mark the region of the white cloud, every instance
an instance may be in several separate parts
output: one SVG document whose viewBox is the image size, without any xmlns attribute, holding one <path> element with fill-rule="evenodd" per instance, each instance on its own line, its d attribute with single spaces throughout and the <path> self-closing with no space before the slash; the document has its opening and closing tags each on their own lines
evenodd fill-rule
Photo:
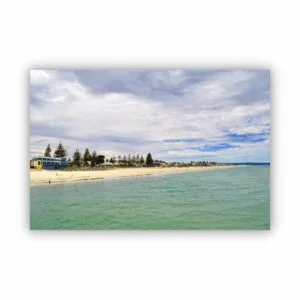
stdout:
<svg viewBox="0 0 300 300">
<path fill-rule="evenodd" d="M 246 133 L 259 133 L 265 130 L 269 121 L 270 102 L 264 98 L 259 99 L 254 102 L 249 101 L 239 102 L 236 97 L 241 97 L 244 92 L 255 88 L 255 73 L 240 71 L 218 73 L 196 83 L 185 84 L 189 77 L 182 70 L 158 71 L 150 73 L 153 86 L 161 82 L 170 89 L 184 83 L 181 96 L 177 96 L 175 101 L 171 101 L 123 92 L 96 93 L 92 87 L 82 83 L 72 72 L 61 72 L 37 70 L 30 72 L 31 85 L 41 87 L 32 91 L 31 97 L 36 100 L 31 102 L 30 113 L 32 135 L 31 140 L 31 152 L 36 154 L 43 152 L 48 142 L 57 143 L 61 141 L 66 145 L 71 155 L 77 147 L 82 151 L 87 147 L 94 149 L 110 156 L 114 154 L 143 153 L 152 152 L 155 157 L 167 159 L 173 157 L 191 158 L 208 156 L 217 158 L 221 154 L 224 159 L 237 159 L 246 155 L 250 157 L 259 157 L 259 150 L 264 156 L 269 147 L 263 143 L 254 145 L 251 149 L 260 149 L 251 152 L 248 148 L 239 148 L 229 149 L 219 152 L 202 153 L 196 150 L 186 149 L 193 147 L 199 147 L 209 143 L 217 143 L 226 142 L 226 131 L 239 134 Z M 167 139 L 201 139 L 201 141 L 183 142 L 174 143 L 162 141 Z M 114 83 L 112 74 L 109 80 Z"/>
<path fill-rule="evenodd" d="M 55 71 L 36 70 L 30 70 L 30 84 L 33 85 L 41 85 L 48 84 L 55 75 Z"/>
</svg>

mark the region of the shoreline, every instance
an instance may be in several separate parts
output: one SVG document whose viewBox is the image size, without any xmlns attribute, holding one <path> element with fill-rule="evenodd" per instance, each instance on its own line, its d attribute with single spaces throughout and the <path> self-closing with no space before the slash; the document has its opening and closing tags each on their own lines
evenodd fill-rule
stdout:
<svg viewBox="0 0 300 300">
<path fill-rule="evenodd" d="M 100 170 L 78 171 L 56 171 L 50 170 L 34 171 L 30 171 L 30 186 L 36 186 L 64 184 L 78 182 L 83 182 L 100 181 L 106 179 L 118 179 L 142 177 L 146 176 L 155 175 L 180 174 L 188 172 L 197 172 L 225 169 L 237 167 L 238 166 L 231 165 L 229 166 L 211 166 L 203 167 L 205 166 L 182 167 L 167 167 L 161 168 L 157 167 L 137 168 L 126 168 L 118 169 Z M 49 179 L 51 183 L 49 185 Z"/>
</svg>

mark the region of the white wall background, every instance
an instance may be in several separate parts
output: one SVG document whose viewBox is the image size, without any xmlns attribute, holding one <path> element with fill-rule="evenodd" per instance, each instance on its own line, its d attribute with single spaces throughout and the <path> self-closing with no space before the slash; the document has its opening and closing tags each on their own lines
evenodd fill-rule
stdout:
<svg viewBox="0 0 300 300">
<path fill-rule="evenodd" d="M 300 201 L 298 185 L 299 147 L 299 49 L 299 11 L 296 1 L 214 1 L 106 1 L 10 1 L 0 2 L 0 18 L 1 140 L 1 175 L 0 218 L 1 226 L 0 269 L 0 299 L 74 299 L 244 299 L 300 299 L 299 282 L 299 221 Z M 272 71 L 272 226 L 271 232 L 137 232 L 133 233 L 107 232 L 29 232 L 28 152 L 29 126 L 28 71 L 32 67 L 146 67 L 269 67 Z"/>
</svg>

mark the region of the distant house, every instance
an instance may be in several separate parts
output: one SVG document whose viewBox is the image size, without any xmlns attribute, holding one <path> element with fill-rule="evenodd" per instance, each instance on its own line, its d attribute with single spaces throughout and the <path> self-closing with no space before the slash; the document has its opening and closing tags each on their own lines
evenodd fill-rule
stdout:
<svg viewBox="0 0 300 300">
<path fill-rule="evenodd" d="M 30 160 L 30 168 L 37 169 L 63 169 L 68 167 L 68 162 L 66 157 L 60 158 L 55 158 L 40 156 L 36 157 L 35 157 Z"/>
<path fill-rule="evenodd" d="M 101 168 L 107 168 L 115 166 L 114 165 L 114 164 L 110 162 L 107 162 L 100 165 Z"/>
<path fill-rule="evenodd" d="M 162 166 L 168 166 L 170 165 L 166 162 L 163 162 L 159 165 Z"/>
</svg>

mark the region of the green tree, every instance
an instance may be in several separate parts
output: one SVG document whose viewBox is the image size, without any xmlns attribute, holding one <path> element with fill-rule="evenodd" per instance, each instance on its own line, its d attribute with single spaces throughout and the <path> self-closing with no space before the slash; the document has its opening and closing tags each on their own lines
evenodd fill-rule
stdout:
<svg viewBox="0 0 300 300">
<path fill-rule="evenodd" d="M 123 163 L 126 164 L 127 162 L 127 158 L 125 154 L 123 157 Z"/>
<path fill-rule="evenodd" d="M 91 156 L 91 165 L 92 167 L 96 165 L 97 161 L 97 155 L 96 151 L 93 151 L 92 155 Z"/>
<path fill-rule="evenodd" d="M 73 165 L 74 165 L 78 167 L 80 166 L 81 156 L 81 154 L 77 148 L 73 156 Z"/>
<path fill-rule="evenodd" d="M 63 146 L 61 142 L 60 142 L 58 146 L 57 147 L 57 148 L 54 153 L 54 157 L 61 158 L 59 157 L 64 157 L 68 154 L 67 153 Z"/>
<path fill-rule="evenodd" d="M 132 157 L 132 163 L 135 164 L 136 162 L 136 158 L 134 154 Z"/>
<path fill-rule="evenodd" d="M 136 159 L 136 163 L 139 164 L 140 164 L 140 159 L 139 154 L 137 154 Z"/>
<path fill-rule="evenodd" d="M 143 154 L 140 159 L 140 163 L 142 166 L 145 162 L 144 157 L 143 159 Z"/>
<path fill-rule="evenodd" d="M 99 164 L 103 164 L 105 160 L 105 156 L 103 155 L 98 155 L 97 158 L 96 163 Z"/>
<path fill-rule="evenodd" d="M 122 160 L 122 158 L 120 154 L 118 157 L 118 162 L 119 164 Z"/>
<path fill-rule="evenodd" d="M 91 159 L 91 156 L 88 148 L 86 148 L 83 159 L 84 163 L 84 166 L 87 166 L 88 165 L 88 161 L 92 160 Z"/>
<path fill-rule="evenodd" d="M 47 157 L 51 157 L 51 150 L 50 145 L 49 143 L 44 153 L 44 156 Z"/>
<path fill-rule="evenodd" d="M 148 153 L 147 157 L 146 158 L 146 165 L 149 166 L 153 165 L 153 160 L 151 154 L 152 153 Z"/>
</svg>

